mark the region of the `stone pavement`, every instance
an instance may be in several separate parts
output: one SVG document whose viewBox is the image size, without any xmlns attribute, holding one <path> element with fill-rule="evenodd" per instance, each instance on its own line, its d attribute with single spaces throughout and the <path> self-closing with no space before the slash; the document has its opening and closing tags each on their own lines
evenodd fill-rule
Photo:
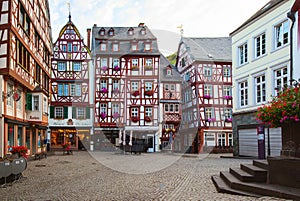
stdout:
<svg viewBox="0 0 300 201">
<path fill-rule="evenodd" d="M 88 200 L 179 200 L 267 200 L 281 200 L 269 197 L 256 198 L 218 193 L 217 192 L 211 180 L 211 175 L 217 174 L 221 171 L 228 170 L 229 167 L 238 167 L 240 163 L 251 163 L 250 159 L 220 158 L 220 155 L 214 155 L 202 154 L 196 157 L 183 157 L 179 154 L 149 153 L 144 153 L 140 155 L 106 152 L 94 152 L 90 154 L 87 152 L 74 152 L 73 155 L 63 155 L 59 151 L 56 154 L 45 159 L 34 161 L 29 161 L 27 170 L 23 173 L 24 178 L 12 184 L 0 189 L 0 200 Z"/>
</svg>

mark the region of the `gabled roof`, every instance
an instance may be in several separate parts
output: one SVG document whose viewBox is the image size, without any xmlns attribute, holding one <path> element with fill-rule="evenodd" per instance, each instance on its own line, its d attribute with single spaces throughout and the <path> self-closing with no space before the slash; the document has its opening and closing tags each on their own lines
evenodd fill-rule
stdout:
<svg viewBox="0 0 300 201">
<path fill-rule="evenodd" d="M 137 55 L 141 54 L 154 55 L 158 55 L 160 54 L 157 43 L 157 39 L 152 33 L 148 27 L 143 24 L 138 25 L 140 26 L 134 27 L 98 27 L 95 24 L 92 29 L 92 48 L 95 53 L 108 54 L 124 54 Z M 116 52 L 112 51 L 112 47 L 108 45 L 107 52 L 100 52 L 100 42 L 119 43 L 119 51 Z M 138 42 L 138 51 L 131 51 L 131 42 Z M 151 43 L 151 51 L 144 51 L 144 47 L 145 43 Z M 105 31 L 105 34 L 103 35 L 100 34 L 100 30 Z M 109 31 L 113 31 L 113 35 L 109 35 Z M 129 34 L 129 30 L 133 32 L 133 34 Z M 144 30 L 144 35 L 143 33 Z"/>
<path fill-rule="evenodd" d="M 229 34 L 231 35 L 235 34 L 237 32 L 241 29 L 248 25 L 249 24 L 255 21 L 256 19 L 265 14 L 269 11 L 271 10 L 276 6 L 281 3 L 289 1 L 290 0 L 271 0 L 259 10 L 247 20 L 239 27 L 231 33 Z"/>
<path fill-rule="evenodd" d="M 181 79 L 180 75 L 176 69 L 174 65 L 171 64 L 165 56 L 161 54 L 160 59 L 160 68 L 159 66 L 160 74 L 160 81 L 163 82 L 182 82 L 182 77 Z M 172 70 L 172 75 L 167 75 L 167 68 L 171 68 Z"/>
<path fill-rule="evenodd" d="M 204 38 L 192 38 L 182 37 L 181 41 L 186 47 L 189 53 L 193 60 L 200 61 L 219 61 L 230 62 L 232 61 L 231 42 L 231 38 L 229 37 Z"/>
</svg>

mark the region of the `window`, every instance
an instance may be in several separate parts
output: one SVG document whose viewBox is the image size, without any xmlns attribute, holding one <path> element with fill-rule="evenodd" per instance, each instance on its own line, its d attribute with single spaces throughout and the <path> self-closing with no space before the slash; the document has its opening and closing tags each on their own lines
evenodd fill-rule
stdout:
<svg viewBox="0 0 300 201">
<path fill-rule="evenodd" d="M 7 105 L 11 106 L 12 108 L 13 106 L 13 99 L 12 95 L 8 96 L 7 97 Z M 7 93 L 11 93 L 13 90 L 13 85 L 11 84 L 7 84 Z"/>
<path fill-rule="evenodd" d="M 242 65 L 248 62 L 248 54 L 247 43 L 246 43 L 242 45 L 238 48 L 239 52 L 238 50 L 239 58 L 239 65 Z"/>
<path fill-rule="evenodd" d="M 68 42 L 68 52 L 72 52 L 72 43 L 70 42 Z"/>
<path fill-rule="evenodd" d="M 266 37 L 264 32 L 263 34 L 262 34 L 259 36 L 255 38 L 255 57 L 257 58 L 263 55 L 265 55 L 266 51 Z"/>
<path fill-rule="evenodd" d="M 152 67 L 152 59 L 146 59 L 146 66 Z"/>
<path fill-rule="evenodd" d="M 288 85 L 288 76 L 287 67 L 285 67 L 274 71 L 274 78 L 275 78 L 274 80 L 275 84 L 274 84 L 276 91 L 280 91 L 285 87 Z"/>
<path fill-rule="evenodd" d="M 134 108 L 136 107 L 132 108 L 131 109 L 131 117 L 138 117 L 138 108 Z"/>
<path fill-rule="evenodd" d="M 175 91 L 175 84 L 170 84 L 170 89 L 171 91 Z"/>
<path fill-rule="evenodd" d="M 62 45 L 62 49 L 64 53 L 65 51 L 66 53 L 67 49 L 66 45 Z"/>
<path fill-rule="evenodd" d="M 47 99 L 48 98 L 44 97 L 43 106 L 43 111 L 44 113 L 48 113 L 48 106 Z"/>
<path fill-rule="evenodd" d="M 63 107 L 55 107 L 55 118 L 57 118 L 62 119 L 63 117 Z"/>
<path fill-rule="evenodd" d="M 205 85 L 204 88 L 204 95 L 207 95 L 212 96 L 212 85 Z"/>
<path fill-rule="evenodd" d="M 206 119 L 210 119 L 214 118 L 214 115 L 213 108 L 205 108 L 205 115 Z"/>
<path fill-rule="evenodd" d="M 212 75 L 212 69 L 209 67 L 205 67 L 204 70 L 204 76 L 207 77 L 211 77 Z"/>
<path fill-rule="evenodd" d="M 232 112 L 230 108 L 224 108 L 224 115 L 225 119 L 232 118 Z"/>
<path fill-rule="evenodd" d="M 231 96 L 232 95 L 231 90 L 231 86 L 223 86 L 223 96 Z"/>
<path fill-rule="evenodd" d="M 73 45 L 73 52 L 77 52 L 78 50 L 78 46 L 77 45 Z"/>
<path fill-rule="evenodd" d="M 30 35 L 30 19 L 25 10 L 23 6 L 21 5 L 23 4 L 18 4 L 20 5 L 19 9 L 20 7 L 19 12 L 19 23 L 27 35 Z"/>
<path fill-rule="evenodd" d="M 262 75 L 255 78 L 255 84 L 256 88 L 255 89 L 256 99 L 256 103 L 262 103 L 266 101 L 266 84 L 265 75 Z"/>
<path fill-rule="evenodd" d="M 114 34 L 114 30 L 111 28 L 108 33 L 109 36 L 113 36 Z"/>
<path fill-rule="evenodd" d="M 76 84 L 71 84 L 70 87 L 70 94 L 71 96 L 75 96 L 76 94 Z"/>
<path fill-rule="evenodd" d="M 101 28 L 99 32 L 101 36 L 104 36 L 105 34 L 105 29 L 103 28 Z"/>
<path fill-rule="evenodd" d="M 133 28 L 130 28 L 128 31 L 128 35 L 133 35 L 134 31 L 133 33 Z"/>
<path fill-rule="evenodd" d="M 288 20 L 285 21 L 275 26 L 275 48 L 277 48 L 281 47 L 289 42 L 288 39 L 289 41 L 289 25 Z"/>
<path fill-rule="evenodd" d="M 145 43 L 145 51 L 150 51 L 151 49 L 151 44 L 149 43 Z"/>
<path fill-rule="evenodd" d="M 118 113 L 118 115 L 120 111 L 119 107 L 120 108 L 119 104 L 115 103 L 113 103 L 112 106 L 112 114 Z"/>
<path fill-rule="evenodd" d="M 132 59 L 132 67 L 138 67 L 138 59 Z"/>
<path fill-rule="evenodd" d="M 185 75 L 185 81 L 190 81 L 190 72 L 187 72 Z"/>
<path fill-rule="evenodd" d="M 39 64 L 36 63 L 35 68 L 36 66 L 35 71 L 35 80 L 39 83 L 41 83 L 41 66 L 40 68 Z"/>
<path fill-rule="evenodd" d="M 30 55 L 26 48 L 23 45 L 20 41 L 17 41 L 18 45 L 18 64 L 21 65 L 22 68 L 28 71 L 30 71 Z"/>
<path fill-rule="evenodd" d="M 153 83 L 151 82 L 145 82 L 145 91 L 151 91 L 153 87 Z"/>
<path fill-rule="evenodd" d="M 64 62 L 58 62 L 58 71 L 66 71 L 66 63 Z"/>
<path fill-rule="evenodd" d="M 39 110 L 39 96 L 37 95 L 38 96 L 33 96 L 33 107 L 35 111 Z"/>
<path fill-rule="evenodd" d="M 230 77 L 231 75 L 231 69 L 228 67 L 224 67 L 223 72 L 223 76 L 226 77 Z"/>
<path fill-rule="evenodd" d="M 169 104 L 165 104 L 164 107 L 165 105 L 164 109 L 165 107 L 165 112 L 169 112 Z"/>
<path fill-rule="evenodd" d="M 64 84 L 60 83 L 58 85 L 58 96 L 69 96 L 69 88 L 68 84 Z"/>
<path fill-rule="evenodd" d="M 152 108 L 150 107 L 146 107 L 145 110 L 145 116 L 148 117 L 152 117 Z"/>
<path fill-rule="evenodd" d="M 167 69 L 166 74 L 167 76 L 171 76 L 172 74 L 172 70 L 171 69 Z"/>
<path fill-rule="evenodd" d="M 75 95 L 77 96 L 81 96 L 81 84 L 76 84 L 76 91 Z"/>
<path fill-rule="evenodd" d="M 138 49 L 138 44 L 136 43 L 132 43 L 131 47 L 132 51 L 137 51 Z"/>
<path fill-rule="evenodd" d="M 119 44 L 115 43 L 113 45 L 113 50 L 114 52 L 119 51 Z"/>
<path fill-rule="evenodd" d="M 239 85 L 239 93 L 240 103 L 240 107 L 247 106 L 248 104 L 248 82 L 246 81 L 242 82 L 240 82 Z"/>
<path fill-rule="evenodd" d="M 100 46 L 100 50 L 102 51 L 106 51 L 106 47 L 107 47 L 105 43 L 101 43 Z"/>
<path fill-rule="evenodd" d="M 101 61 L 101 67 L 107 66 L 106 67 L 108 66 L 108 62 L 107 58 L 102 58 Z"/>
<path fill-rule="evenodd" d="M 22 108 L 22 102 L 23 104 L 21 97 L 18 101 L 17 99 L 17 109 L 21 110 Z M 17 94 L 19 94 L 19 98 L 21 96 L 22 92 L 19 88 L 17 91 Z"/>
<path fill-rule="evenodd" d="M 139 83 L 137 82 L 131 82 L 131 91 L 138 91 Z"/>
<path fill-rule="evenodd" d="M 113 67 L 117 67 L 118 66 L 119 68 L 119 59 L 113 59 Z"/>
<path fill-rule="evenodd" d="M 76 71 L 81 71 L 81 63 L 79 62 L 74 62 L 73 65 L 73 70 Z"/>
<path fill-rule="evenodd" d="M 106 115 L 107 111 L 107 104 L 103 103 L 101 104 L 100 105 L 100 113 L 105 113 Z"/>
<path fill-rule="evenodd" d="M 233 145 L 233 137 L 232 133 L 229 133 L 228 136 L 228 146 L 232 147 Z"/>
<path fill-rule="evenodd" d="M 107 80 L 101 80 L 100 83 L 100 87 L 101 89 L 106 88 L 107 90 Z"/>
<path fill-rule="evenodd" d="M 115 90 L 119 89 L 119 80 L 113 80 L 113 90 Z"/>
<path fill-rule="evenodd" d="M 85 117 L 85 108 L 83 107 L 78 107 L 77 110 L 77 118 L 82 119 L 86 118 Z"/>
<path fill-rule="evenodd" d="M 218 146 L 226 146 L 226 136 L 224 132 L 224 134 L 222 133 L 218 133 Z"/>
</svg>

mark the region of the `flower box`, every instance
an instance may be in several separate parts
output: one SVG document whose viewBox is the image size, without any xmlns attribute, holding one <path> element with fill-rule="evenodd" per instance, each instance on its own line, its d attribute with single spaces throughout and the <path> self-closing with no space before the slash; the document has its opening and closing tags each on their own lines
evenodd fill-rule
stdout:
<svg viewBox="0 0 300 201">
<path fill-rule="evenodd" d="M 119 66 L 115 66 L 114 65 L 113 70 L 118 71 L 120 71 L 120 67 Z"/>
<path fill-rule="evenodd" d="M 101 68 L 102 71 L 107 71 L 108 69 L 108 67 L 106 66 L 104 66 L 102 67 Z"/>
<path fill-rule="evenodd" d="M 154 92 L 155 91 L 149 90 L 148 91 L 144 91 L 145 96 L 153 96 Z"/>
<path fill-rule="evenodd" d="M 139 117 L 131 117 L 131 121 L 134 122 L 138 122 L 140 120 Z"/>
<path fill-rule="evenodd" d="M 115 119 L 120 117 L 120 114 L 116 112 L 113 114 L 113 118 Z"/>
<path fill-rule="evenodd" d="M 208 122 L 215 122 L 217 120 L 214 118 L 209 118 L 205 120 Z"/>
<path fill-rule="evenodd" d="M 152 70 L 153 68 L 153 66 L 145 66 L 145 70 Z"/>
<path fill-rule="evenodd" d="M 148 116 L 146 116 L 144 120 L 147 122 L 151 122 L 151 118 Z"/>
<path fill-rule="evenodd" d="M 227 118 L 226 117 L 225 122 L 229 122 L 227 123 L 232 122 L 232 118 Z"/>
<path fill-rule="evenodd" d="M 102 118 L 100 119 L 105 119 L 106 117 L 106 113 L 105 112 L 101 112 L 100 117 Z"/>
<path fill-rule="evenodd" d="M 139 91 L 134 91 L 132 94 L 132 96 L 138 96 L 139 95 Z"/>
<path fill-rule="evenodd" d="M 210 99 L 212 97 L 209 95 L 204 95 L 203 98 L 206 99 Z"/>
<path fill-rule="evenodd" d="M 28 148 L 25 146 L 12 146 L 10 147 L 9 145 L 9 150 L 14 156 L 14 154 L 20 156 L 18 157 L 22 157 L 27 158 L 28 157 L 27 152 L 28 152 Z"/>
<path fill-rule="evenodd" d="M 232 100 L 232 96 L 227 95 L 222 97 L 225 99 L 228 100 Z"/>
<path fill-rule="evenodd" d="M 108 92 L 107 88 L 102 88 L 101 91 L 101 93 L 107 93 Z"/>
</svg>

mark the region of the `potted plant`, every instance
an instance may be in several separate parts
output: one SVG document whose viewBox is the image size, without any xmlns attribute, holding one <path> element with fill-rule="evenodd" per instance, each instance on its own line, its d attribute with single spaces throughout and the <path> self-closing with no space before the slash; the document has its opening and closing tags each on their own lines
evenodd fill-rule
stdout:
<svg viewBox="0 0 300 201">
<path fill-rule="evenodd" d="M 113 70 L 114 69 L 116 71 L 120 71 L 120 67 L 118 66 L 114 66 Z"/>
<path fill-rule="evenodd" d="M 227 100 L 232 100 L 232 96 L 228 95 L 223 96 L 223 98 Z"/>
<path fill-rule="evenodd" d="M 107 88 L 103 87 L 101 90 L 101 93 L 107 93 L 108 92 Z"/>
<path fill-rule="evenodd" d="M 206 99 L 210 99 L 212 97 L 209 95 L 204 95 L 203 98 Z"/>
<path fill-rule="evenodd" d="M 217 120 L 214 118 L 209 118 L 205 120 L 208 122 L 215 122 Z"/>
<path fill-rule="evenodd" d="M 232 118 L 227 118 L 226 117 L 225 122 L 229 122 L 227 123 L 232 122 Z"/>
<path fill-rule="evenodd" d="M 151 118 L 148 116 L 146 116 L 144 120 L 147 122 L 151 122 Z"/>
<path fill-rule="evenodd" d="M 139 95 L 139 91 L 134 91 L 132 94 L 132 96 L 138 96 Z"/>
<path fill-rule="evenodd" d="M 144 91 L 145 96 L 153 96 L 154 92 L 153 90 L 146 90 L 148 91 Z"/>
<path fill-rule="evenodd" d="M 28 148 L 25 146 L 9 146 L 9 151 L 13 154 L 11 155 L 16 155 L 17 158 L 22 157 L 26 158 L 28 157 L 27 152 L 28 152 Z"/>
<path fill-rule="evenodd" d="M 106 113 L 105 112 L 101 112 L 100 115 L 101 119 L 105 119 L 106 117 Z"/>
<path fill-rule="evenodd" d="M 139 121 L 139 117 L 135 116 L 133 116 L 132 118 L 131 116 L 131 121 L 134 122 L 138 122 Z"/>
<path fill-rule="evenodd" d="M 116 111 L 113 115 L 114 120 L 115 119 L 121 116 L 120 115 L 118 112 L 117 113 Z"/>
<path fill-rule="evenodd" d="M 103 71 L 105 71 L 109 68 L 106 66 L 102 66 L 101 69 Z"/>
</svg>

